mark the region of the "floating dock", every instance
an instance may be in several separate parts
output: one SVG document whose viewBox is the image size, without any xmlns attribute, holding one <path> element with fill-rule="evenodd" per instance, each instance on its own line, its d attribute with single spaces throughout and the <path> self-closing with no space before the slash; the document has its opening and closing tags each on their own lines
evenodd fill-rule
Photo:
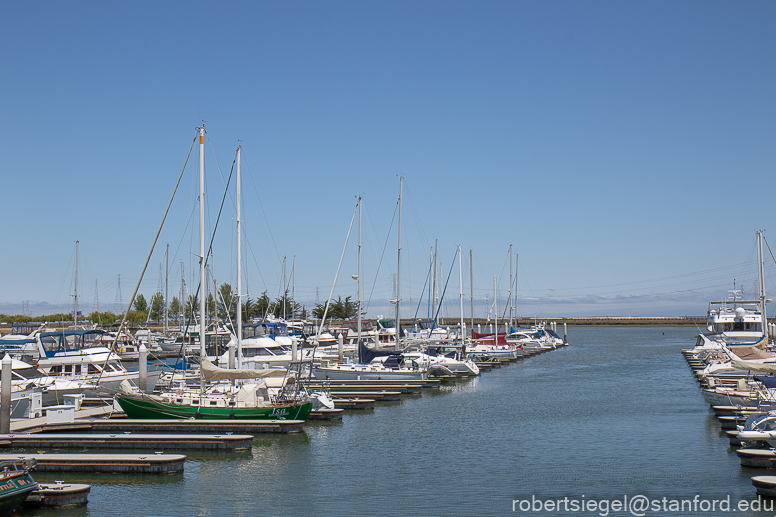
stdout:
<svg viewBox="0 0 776 517">
<path fill-rule="evenodd" d="M 751 479 L 752 483 L 755 488 L 758 495 L 771 498 L 776 498 L 776 476 L 753 476 Z"/>
<path fill-rule="evenodd" d="M 776 451 L 768 449 L 737 449 L 736 454 L 740 457 L 741 466 L 761 468 L 776 468 Z"/>
<path fill-rule="evenodd" d="M 138 419 L 115 418 L 111 419 L 81 419 L 72 423 L 43 425 L 39 428 L 41 432 L 49 433 L 61 431 L 84 430 L 105 433 L 117 432 L 162 433 L 209 433 L 220 435 L 231 433 L 239 434 L 290 433 L 303 432 L 304 420 L 285 420 L 211 419 Z M 37 429 L 29 429 L 30 433 L 38 432 Z"/>
<path fill-rule="evenodd" d="M 8 447 L 21 448 L 43 448 L 118 449 L 189 450 L 235 450 L 248 449 L 252 446 L 253 435 L 233 435 L 229 434 L 221 435 L 187 434 L 180 435 L 166 434 L 132 434 L 127 432 L 122 434 L 62 434 L 52 433 L 10 434 L 0 435 L 0 443 Z"/>
<path fill-rule="evenodd" d="M 91 485 L 85 484 L 74 484 L 58 482 L 54 484 L 39 484 L 37 488 L 32 492 L 29 495 L 22 504 L 23 507 L 34 507 L 32 508 L 67 506 L 86 504 L 90 493 Z"/>
<path fill-rule="evenodd" d="M 366 399 L 356 398 L 352 399 L 344 398 L 336 398 L 332 400 L 336 408 L 341 409 L 357 410 L 374 409 L 375 405 L 375 399 Z"/>
<path fill-rule="evenodd" d="M 331 397 L 335 399 L 350 399 L 367 398 L 376 401 L 393 401 L 400 400 L 401 396 L 401 393 L 397 391 L 342 391 L 338 392 L 332 392 Z"/>
<path fill-rule="evenodd" d="M 175 473 L 183 471 L 186 455 L 179 454 L 59 454 L 38 453 L 34 454 L 0 454 L 0 461 L 31 459 L 36 459 L 36 471 L 43 472 L 81 472 L 104 473 Z"/>
<path fill-rule="evenodd" d="M 339 408 L 330 409 L 326 408 L 320 408 L 322 409 L 313 410 L 308 417 L 308 420 L 330 420 L 341 419 L 345 409 Z"/>
</svg>

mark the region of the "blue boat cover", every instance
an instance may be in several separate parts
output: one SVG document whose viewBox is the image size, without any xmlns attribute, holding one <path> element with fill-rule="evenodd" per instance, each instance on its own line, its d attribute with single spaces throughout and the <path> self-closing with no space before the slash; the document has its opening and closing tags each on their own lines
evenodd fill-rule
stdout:
<svg viewBox="0 0 776 517">
<path fill-rule="evenodd" d="M 768 388 L 776 388 L 776 376 L 754 376 L 755 380 L 761 383 Z"/>
</svg>

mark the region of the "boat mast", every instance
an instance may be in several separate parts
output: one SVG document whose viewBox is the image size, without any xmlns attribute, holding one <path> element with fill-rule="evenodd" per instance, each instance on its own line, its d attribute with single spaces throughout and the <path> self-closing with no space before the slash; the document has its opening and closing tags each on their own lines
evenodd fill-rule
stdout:
<svg viewBox="0 0 776 517">
<path fill-rule="evenodd" d="M 508 293 L 509 313 L 509 323 L 510 329 L 513 325 L 513 312 L 512 289 L 513 284 L 512 267 L 513 249 L 513 245 L 511 244 L 509 245 L 510 267 L 510 280 Z"/>
<path fill-rule="evenodd" d="M 165 267 L 165 292 L 164 301 L 165 305 L 164 326 L 164 331 L 167 332 L 168 330 L 168 308 L 169 304 L 168 291 L 169 260 L 169 242 L 166 247 L 166 251 L 165 258 L 166 262 Z M 150 346 L 150 336 L 149 338 L 149 348 Z"/>
<path fill-rule="evenodd" d="M 236 316 L 237 320 L 237 368 L 241 369 L 242 348 L 241 350 L 242 334 L 242 304 L 241 299 L 242 295 L 241 272 L 241 146 L 238 146 L 237 151 L 237 202 L 236 232 L 237 246 L 237 312 Z"/>
<path fill-rule="evenodd" d="M 472 331 L 474 327 L 474 312 L 473 289 L 473 253 L 471 248 L 469 253 L 470 257 L 470 306 L 471 326 Z"/>
<path fill-rule="evenodd" d="M 435 239 L 435 243 L 433 253 L 433 276 L 431 297 L 432 301 L 432 308 L 431 315 L 433 318 L 436 314 L 437 290 L 436 282 L 437 276 L 437 251 L 438 239 Z M 429 338 L 431 337 L 429 333 Z"/>
<path fill-rule="evenodd" d="M 358 198 L 359 221 L 358 230 L 358 256 L 357 291 L 357 342 L 358 350 L 360 351 L 362 336 L 362 322 L 361 299 L 361 287 L 362 265 L 362 259 L 361 255 L 362 247 L 362 198 L 360 195 Z"/>
<path fill-rule="evenodd" d="M 495 336 L 494 345 L 498 345 L 498 321 L 497 314 L 498 310 L 497 299 L 497 283 L 496 276 L 493 277 L 494 293 L 494 300 L 493 304 L 494 310 L 494 316 Z"/>
<path fill-rule="evenodd" d="M 77 327 L 78 312 L 77 310 L 78 304 L 77 300 L 78 296 L 78 269 L 79 247 L 79 242 L 77 239 L 76 244 L 76 249 L 75 272 L 74 295 L 74 310 L 73 314 L 74 322 L 74 329 L 78 328 Z"/>
<path fill-rule="evenodd" d="M 398 239 L 397 268 L 396 298 L 395 317 L 395 348 L 398 352 L 400 348 L 400 302 L 401 298 L 400 291 L 401 252 L 402 246 L 401 239 L 402 217 L 402 203 L 403 183 L 404 177 L 400 176 L 399 210 Z"/>
<path fill-rule="evenodd" d="M 185 262 L 181 261 L 181 295 L 180 299 L 181 311 L 182 318 L 179 319 L 179 330 L 182 330 L 181 319 L 183 322 L 187 321 L 186 309 L 186 305 L 187 301 L 185 298 L 185 278 L 184 263 Z"/>
<path fill-rule="evenodd" d="M 757 231 L 758 259 L 759 262 L 758 269 L 760 293 L 760 306 L 762 322 L 762 331 L 766 347 L 768 344 L 768 336 L 767 327 L 766 306 L 765 289 L 764 278 L 764 258 L 762 244 L 762 231 Z"/>
<path fill-rule="evenodd" d="M 460 306 L 460 334 L 462 346 L 462 354 L 466 353 L 465 352 L 465 341 L 464 328 L 465 330 L 464 321 L 463 298 L 462 261 L 461 248 L 459 244 L 458 248 L 459 268 L 459 284 Z"/>
<path fill-rule="evenodd" d="M 200 295 L 200 323 L 199 327 L 200 357 L 201 362 L 205 360 L 206 355 L 205 338 L 205 331 L 206 327 L 205 318 L 205 292 L 206 288 L 205 265 L 205 231 L 204 226 L 205 222 L 204 185 L 204 125 L 197 128 L 199 135 L 199 184 L 200 220 L 199 235 L 200 243 L 199 250 L 200 272 L 200 281 L 199 285 Z M 205 380 L 201 378 L 200 382 L 201 390 L 204 391 Z"/>
<path fill-rule="evenodd" d="M 519 253 L 517 253 L 515 257 L 515 309 L 517 308 L 516 303 L 517 303 L 518 283 L 518 269 Z M 517 324 L 519 328 L 519 317 L 515 310 L 515 315 L 517 319 Z"/>
</svg>

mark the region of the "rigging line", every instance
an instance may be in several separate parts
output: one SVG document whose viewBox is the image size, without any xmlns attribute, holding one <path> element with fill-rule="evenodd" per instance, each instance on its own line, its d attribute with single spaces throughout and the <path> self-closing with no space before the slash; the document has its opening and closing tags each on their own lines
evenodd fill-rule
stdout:
<svg viewBox="0 0 776 517">
<path fill-rule="evenodd" d="M 623 286 L 646 283 L 694 276 L 736 268 L 740 268 L 748 264 L 746 261 L 741 263 L 694 272 L 642 280 L 593 286 L 568 287 L 561 290 L 586 290 L 607 287 L 612 287 Z"/>
<path fill-rule="evenodd" d="M 387 248 L 388 242 L 394 221 L 395 221 L 398 208 L 398 201 L 397 199 L 394 212 L 389 229 L 387 233 L 386 238 L 375 275 L 373 283 L 367 302 L 366 307 L 367 313 L 369 308 L 374 291 L 377 280 L 382 262 Z M 397 281 L 401 281 L 398 278 Z"/>
<path fill-rule="evenodd" d="M 269 234 L 269 236 L 276 254 L 277 261 L 278 265 L 282 262 L 269 222 L 260 196 L 257 188 L 245 153 L 243 152 L 242 161 L 248 171 L 248 175 L 251 181 L 251 185 L 253 186 L 264 221 L 266 230 Z"/>
<path fill-rule="evenodd" d="M 261 292 L 267 292 L 267 283 L 263 276 L 263 274 L 259 265 L 256 255 L 254 251 L 250 240 L 246 239 L 245 242 L 249 249 L 252 258 L 259 274 L 264 289 L 265 290 Z"/>
<path fill-rule="evenodd" d="M 441 296 L 440 303 L 435 314 L 431 329 L 429 332 L 429 338 L 432 333 L 434 328 L 436 328 L 437 319 L 440 311 L 441 311 L 442 301 L 446 292 L 449 282 L 452 271 L 456 261 L 456 257 L 451 263 L 450 270 Z M 456 247 L 456 256 L 458 255 Z"/>
<path fill-rule="evenodd" d="M 123 315 L 119 326 L 119 330 L 116 334 L 110 348 L 111 353 L 115 351 L 119 335 L 128 315 L 149 263 L 160 234 L 165 222 L 176 193 L 180 184 L 184 172 L 197 138 L 195 136 L 193 140 L 182 169 L 167 207 L 158 230 L 154 239 L 140 276 L 130 300 L 127 308 Z M 97 382 L 99 384 L 101 377 L 107 366 L 111 354 L 108 353 L 102 368 L 98 377 Z"/>
<path fill-rule="evenodd" d="M 433 267 L 433 262 L 430 262 L 428 271 L 421 293 L 420 297 L 418 301 L 418 305 L 417 307 L 410 326 L 412 328 L 416 322 L 418 313 L 423 300 L 423 296 L 425 293 L 426 287 L 431 275 L 431 271 Z"/>
<path fill-rule="evenodd" d="M 350 224 L 343 249 L 330 293 L 322 316 L 320 325 L 318 327 L 316 334 L 313 352 L 311 355 L 311 363 L 314 359 L 315 352 L 319 344 L 319 340 L 321 332 L 325 323 L 326 316 L 327 316 L 333 294 L 341 267 L 345 254 L 352 229 L 359 207 L 359 203 L 357 203 Z"/>
<path fill-rule="evenodd" d="M 767 238 L 766 240 L 764 234 L 763 236 L 763 240 L 765 241 L 766 245 L 767 246 L 772 258 L 773 261 L 774 259 L 774 263 L 776 263 L 776 259 L 774 256 L 773 252 L 770 247 L 767 241 Z"/>
<path fill-rule="evenodd" d="M 411 210 L 415 217 L 414 217 L 417 229 L 423 243 L 427 243 L 430 242 L 426 235 L 421 223 L 422 220 L 418 214 L 417 209 L 412 196 L 410 187 L 407 182 L 407 178 L 405 176 L 404 187 L 404 193 L 408 200 L 409 205 Z"/>
<path fill-rule="evenodd" d="M 209 143 L 211 148 L 211 152 L 213 153 L 213 158 L 216 164 L 217 169 L 222 180 L 222 183 L 224 183 L 223 173 L 222 172 L 219 164 L 217 158 L 212 142 L 209 138 L 209 136 L 206 129 L 205 134 Z M 236 152 L 235 157 L 232 166 L 233 169 L 236 161 Z M 229 199 L 232 201 L 232 204 L 234 208 L 234 200 Z M 228 181 L 227 186 L 226 190 L 228 191 Z M 231 178 L 231 172 L 230 175 Z"/>
<path fill-rule="evenodd" d="M 61 306 L 65 307 L 64 312 L 66 312 L 69 304 L 67 301 L 63 302 L 62 301 L 64 286 L 65 279 L 67 278 L 68 280 L 73 279 L 73 267 L 75 252 L 75 248 L 74 246 L 71 252 L 70 258 L 66 266 L 66 273 L 61 277 L 61 281 L 59 289 L 55 299 L 54 306 Z M 73 284 L 68 283 L 69 286 Z"/>
<path fill-rule="evenodd" d="M 497 292 L 496 294 L 498 295 L 500 284 L 504 276 L 504 272 L 506 268 L 509 256 L 509 252 L 508 250 L 505 256 L 505 261 L 500 275 L 499 280 L 497 283 Z M 507 300 L 507 304 L 505 304 L 504 311 L 502 315 L 502 319 L 504 319 L 504 315 L 506 314 L 506 309 L 509 304 L 509 300 Z M 511 295 L 511 286 L 510 288 L 510 297 Z"/>
</svg>

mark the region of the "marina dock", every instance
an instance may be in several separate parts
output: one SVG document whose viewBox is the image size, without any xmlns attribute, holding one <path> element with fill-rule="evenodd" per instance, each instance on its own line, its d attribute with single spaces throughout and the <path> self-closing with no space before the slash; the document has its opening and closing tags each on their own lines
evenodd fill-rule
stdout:
<svg viewBox="0 0 776 517">
<path fill-rule="evenodd" d="M 109 473 L 158 474 L 169 474 L 183 471 L 187 455 L 179 454 L 68 454 L 34 453 L 6 454 L 0 454 L 0 461 L 24 459 L 33 459 L 37 462 L 36 471 L 43 472 L 76 472 Z"/>
<path fill-rule="evenodd" d="M 5 447 L 18 448 L 67 448 L 90 449 L 131 449 L 196 450 L 238 450 L 250 448 L 253 440 L 253 435 L 233 435 L 229 434 L 221 435 L 187 434 L 178 435 L 166 434 L 134 434 L 126 432 L 122 434 L 66 434 L 50 433 L 10 434 L 0 435 L 0 444 Z"/>
<path fill-rule="evenodd" d="M 230 419 L 221 420 L 213 419 L 171 419 L 167 420 L 157 419 L 129 419 L 125 418 L 95 419 L 91 418 L 78 420 L 71 424 L 44 424 L 39 429 L 31 429 L 29 433 L 41 432 L 50 433 L 73 430 L 79 430 L 104 433 L 118 432 L 159 433 L 211 433 L 221 435 L 229 433 L 253 434 L 276 433 L 297 433 L 303 431 L 304 421 L 298 420 L 264 420 Z"/>
</svg>

